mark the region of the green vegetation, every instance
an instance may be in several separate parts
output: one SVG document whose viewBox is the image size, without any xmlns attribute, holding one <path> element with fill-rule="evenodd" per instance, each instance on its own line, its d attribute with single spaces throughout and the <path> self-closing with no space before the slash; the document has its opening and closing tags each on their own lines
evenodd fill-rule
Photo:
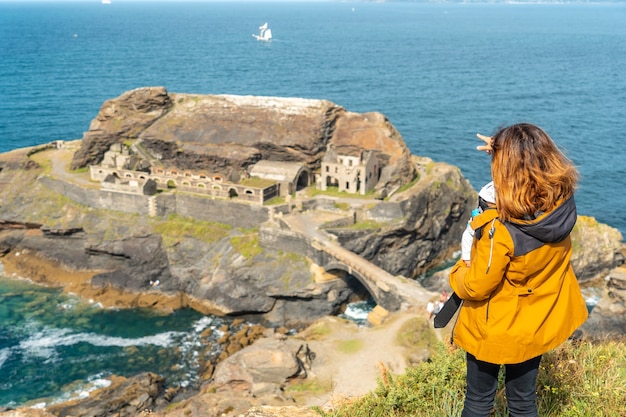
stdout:
<svg viewBox="0 0 626 417">
<path fill-rule="evenodd" d="M 317 189 L 315 183 L 306 189 L 306 195 L 311 197 L 319 195 L 323 195 L 337 197 L 365 199 L 372 199 L 377 197 L 378 193 L 372 189 L 364 195 L 345 192 L 338 190 L 338 187 L 328 186 L 326 191 L 324 191 Z"/>
<path fill-rule="evenodd" d="M 43 150 L 30 154 L 29 157 L 30 159 L 38 164 L 42 170 L 44 175 L 50 175 L 52 171 L 52 164 L 50 160 L 46 154 Z"/>
<path fill-rule="evenodd" d="M 217 241 L 227 236 L 232 227 L 221 223 L 202 221 L 176 215 L 169 215 L 166 220 L 160 219 L 151 220 L 151 224 L 155 231 L 162 235 L 165 246 L 172 246 L 185 237 L 191 237 L 208 243 Z"/>
<path fill-rule="evenodd" d="M 384 224 L 373 220 L 366 220 L 362 221 L 359 221 L 353 224 L 346 228 L 353 230 L 372 230 L 379 229 L 384 226 Z"/>
<path fill-rule="evenodd" d="M 263 251 L 259 243 L 258 236 L 258 231 L 255 229 L 243 231 L 243 235 L 231 237 L 231 244 L 235 250 L 247 259 L 251 260 L 258 255 L 260 255 Z"/>
<path fill-rule="evenodd" d="M 80 174 L 89 173 L 89 167 L 82 167 L 71 171 L 69 172 L 76 174 Z"/>
<path fill-rule="evenodd" d="M 397 193 L 401 193 L 413 187 L 420 179 L 420 177 L 418 173 L 415 178 L 410 182 L 409 183 L 402 186 L 398 189 Z"/>
<path fill-rule="evenodd" d="M 305 335 L 307 340 L 318 340 L 322 338 L 331 334 L 332 330 L 331 326 L 327 323 L 322 321 L 318 321 L 318 322 L 310 326 L 306 331 Z"/>
<path fill-rule="evenodd" d="M 278 251 L 277 256 L 273 262 L 277 270 L 282 269 L 286 264 L 289 267 L 284 270 L 279 280 L 283 283 L 283 288 L 286 292 L 292 284 L 292 280 L 294 277 L 294 271 L 310 271 L 310 267 L 311 263 L 306 256 L 289 252 Z M 314 275 L 309 272 L 309 278 L 312 283 L 314 280 Z"/>
<path fill-rule="evenodd" d="M 291 264 L 301 263 L 304 267 L 308 267 L 310 263 L 306 256 L 299 254 L 291 252 L 278 251 L 279 261 L 284 262 Z"/>
<path fill-rule="evenodd" d="M 276 196 L 278 197 L 274 197 L 264 202 L 264 205 L 267 206 L 274 205 L 278 205 L 286 203 L 286 198 L 284 197 Z"/>
<path fill-rule="evenodd" d="M 350 205 L 349 203 L 345 202 L 335 202 L 334 205 L 334 207 L 340 210 L 345 211 L 349 211 L 351 206 Z"/>
<path fill-rule="evenodd" d="M 308 395 L 322 394 L 328 392 L 332 389 L 332 381 L 322 381 L 317 378 L 308 378 L 296 383 L 291 384 L 288 386 L 286 391 L 290 393 L 299 392 L 305 393 Z"/>
<path fill-rule="evenodd" d="M 250 187 L 259 188 L 265 188 L 273 185 L 277 183 L 274 181 L 257 177 L 251 177 L 249 178 L 243 179 L 240 183 L 241 185 Z"/>
<path fill-rule="evenodd" d="M 359 339 L 351 339 L 345 340 L 339 342 L 337 346 L 338 351 L 347 354 L 352 354 L 357 352 L 361 350 L 363 346 L 363 341 Z"/>
<path fill-rule="evenodd" d="M 408 320 L 404 323 L 398 332 L 396 342 L 399 345 L 409 349 L 429 349 L 433 354 L 439 343 L 439 341 L 435 333 L 431 329 L 429 321 L 424 318 L 415 317 Z"/>
<path fill-rule="evenodd" d="M 610 342 L 595 344 L 588 342 L 567 342 L 560 347 L 544 355 L 540 367 L 537 385 L 539 413 L 542 417 L 582 417 L 591 416 L 626 417 L 626 351 L 624 343 Z M 460 350 L 449 351 L 439 342 L 430 361 L 420 363 L 416 366 L 408 368 L 405 374 L 396 376 L 383 369 L 375 390 L 354 401 L 347 401 L 331 411 L 315 408 L 322 417 L 440 417 L 460 416 L 463 406 L 465 379 L 465 354 Z M 500 377 L 493 417 L 503 417 L 507 415 L 503 372 Z"/>
</svg>

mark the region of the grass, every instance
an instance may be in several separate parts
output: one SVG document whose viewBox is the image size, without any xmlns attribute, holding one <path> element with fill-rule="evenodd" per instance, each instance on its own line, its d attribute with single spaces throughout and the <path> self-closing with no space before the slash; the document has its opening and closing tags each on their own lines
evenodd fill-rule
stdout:
<svg viewBox="0 0 626 417">
<path fill-rule="evenodd" d="M 359 352 L 363 347 L 363 341 L 359 339 L 350 339 L 346 340 L 343 340 L 337 343 L 337 350 L 345 354 L 351 354 Z"/>
<path fill-rule="evenodd" d="M 264 202 L 265 207 L 266 206 L 277 205 L 285 204 L 286 202 L 286 198 L 284 197 L 276 196 L 278 197 L 274 197 Z"/>
<path fill-rule="evenodd" d="M 168 246 L 171 246 L 178 242 L 185 237 L 191 237 L 206 242 L 215 242 L 227 236 L 232 228 L 232 227 L 221 223 L 202 221 L 176 215 L 169 215 L 166 220 L 160 219 L 155 219 L 150 223 L 155 231 L 163 236 L 164 243 Z"/>
<path fill-rule="evenodd" d="M 40 166 L 42 170 L 45 175 L 50 175 L 52 168 L 52 164 L 50 160 L 47 156 L 47 150 L 41 151 L 30 155 L 29 158 L 34 161 Z"/>
<path fill-rule="evenodd" d="M 351 207 L 352 206 L 348 203 L 344 202 L 335 202 L 334 205 L 334 207 L 340 210 L 345 211 L 349 211 Z"/>
<path fill-rule="evenodd" d="M 589 342 L 566 342 L 560 347 L 543 355 L 537 382 L 539 415 L 543 417 L 585 417 L 589 416 L 626 417 L 626 346 L 621 342 L 608 342 L 597 344 Z M 459 417 L 463 407 L 465 380 L 465 354 L 460 350 L 449 350 L 439 342 L 430 360 L 408 368 L 405 374 L 395 376 L 383 368 L 376 389 L 360 398 L 345 402 L 330 410 L 315 409 L 322 417 Z M 491 416 L 496 417 L 507 416 L 503 374 L 501 373 L 495 406 Z"/>
<path fill-rule="evenodd" d="M 261 254 L 263 250 L 259 243 L 258 235 L 258 231 L 254 228 L 253 230 L 243 231 L 243 235 L 231 237 L 231 244 L 235 250 L 248 260 L 252 260 L 256 256 Z"/>
<path fill-rule="evenodd" d="M 302 392 L 308 395 L 313 394 L 322 394 L 328 392 L 333 388 L 332 380 L 323 381 L 317 378 L 307 378 L 298 382 L 290 384 L 287 388 L 286 391 L 290 393 Z"/>
<path fill-rule="evenodd" d="M 322 321 L 318 321 L 305 330 L 307 340 L 317 340 L 322 339 L 332 333 L 332 327 L 327 323 Z"/>
<path fill-rule="evenodd" d="M 397 193 L 401 193 L 413 187 L 420 179 L 420 177 L 418 173 L 415 178 L 410 182 L 402 186 L 398 189 Z"/>
<path fill-rule="evenodd" d="M 240 184 L 246 186 L 257 188 L 265 188 L 273 185 L 276 184 L 276 181 L 269 180 L 261 178 L 255 177 L 249 177 L 251 178 L 243 179 Z"/>
<path fill-rule="evenodd" d="M 347 227 L 347 229 L 354 230 L 374 230 L 379 229 L 384 226 L 384 224 L 373 220 L 366 220 L 362 221 L 359 221 Z"/>
<path fill-rule="evenodd" d="M 373 199 L 378 197 L 378 193 L 374 190 L 370 190 L 364 195 L 356 193 L 351 193 L 338 190 L 338 187 L 334 186 L 328 186 L 326 191 L 317 188 L 315 184 L 313 184 L 306 189 L 306 194 L 311 197 L 321 195 L 336 197 L 344 197 L 362 199 Z"/>
<path fill-rule="evenodd" d="M 396 343 L 408 349 L 426 349 L 433 353 L 438 345 L 439 341 L 435 333 L 431 331 L 430 323 L 426 318 L 416 317 L 406 321 L 399 330 L 396 337 Z"/>
</svg>

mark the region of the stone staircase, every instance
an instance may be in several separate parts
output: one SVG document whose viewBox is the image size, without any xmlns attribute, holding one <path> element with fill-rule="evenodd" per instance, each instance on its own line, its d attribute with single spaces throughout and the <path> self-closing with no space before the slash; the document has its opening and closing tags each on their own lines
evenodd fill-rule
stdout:
<svg viewBox="0 0 626 417">
<path fill-rule="evenodd" d="M 150 196 L 148 199 L 148 213 L 150 217 L 156 217 L 158 213 L 157 210 L 157 203 L 156 196 Z"/>
</svg>

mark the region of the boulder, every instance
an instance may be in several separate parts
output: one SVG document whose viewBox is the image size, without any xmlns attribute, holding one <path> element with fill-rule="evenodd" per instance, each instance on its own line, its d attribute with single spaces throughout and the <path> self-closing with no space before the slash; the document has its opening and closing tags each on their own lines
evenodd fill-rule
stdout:
<svg viewBox="0 0 626 417">
<path fill-rule="evenodd" d="M 153 373 L 144 373 L 130 378 L 114 377 L 110 386 L 92 392 L 88 398 L 59 404 L 54 404 L 47 407 L 48 411 L 57 416 L 108 417 L 114 415 L 120 417 L 135 417 L 145 410 L 154 408 L 157 400 L 164 392 L 163 378 Z"/>
<path fill-rule="evenodd" d="M 578 216 L 577 222 L 571 234 L 572 240 L 573 250 L 571 262 L 581 283 L 602 279 L 608 274 L 610 270 L 624 262 L 624 256 L 621 251 L 622 247 L 622 236 L 619 230 L 608 225 L 600 223 L 593 217 L 585 216 Z"/>
<path fill-rule="evenodd" d="M 593 308 L 587 321 L 583 325 L 581 329 L 585 337 L 597 340 L 605 340 L 610 339 L 619 340 L 623 340 L 626 330 L 626 268 L 622 266 L 614 269 L 606 276 L 606 287 L 602 290 L 600 298 L 597 303 Z"/>
<path fill-rule="evenodd" d="M 306 375 L 306 368 L 311 366 L 308 362 L 310 355 L 305 354 L 309 348 L 300 341 L 278 335 L 272 337 L 260 339 L 250 346 L 236 353 L 217 365 L 211 385 L 218 392 L 228 391 L 237 392 L 241 395 L 279 395 L 283 386 L 292 378 Z"/>
</svg>

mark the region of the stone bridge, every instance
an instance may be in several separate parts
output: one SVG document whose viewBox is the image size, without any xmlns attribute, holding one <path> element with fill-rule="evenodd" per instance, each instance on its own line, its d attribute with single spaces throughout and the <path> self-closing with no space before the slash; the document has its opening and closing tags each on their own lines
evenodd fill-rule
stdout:
<svg viewBox="0 0 626 417">
<path fill-rule="evenodd" d="M 413 306 L 425 306 L 436 294 L 425 289 L 417 281 L 400 276 L 393 275 L 365 259 L 337 244 L 326 242 L 320 246 L 314 242 L 313 247 L 318 248 L 325 254 L 323 266 L 326 271 L 339 270 L 345 271 L 359 280 L 368 291 L 377 304 L 389 311 L 405 310 Z"/>
<path fill-rule="evenodd" d="M 260 243 L 269 247 L 302 254 L 310 258 L 319 265 L 323 266 L 326 271 L 341 270 L 348 272 L 363 284 L 377 304 L 389 311 L 396 311 L 405 310 L 413 306 L 425 307 L 437 294 L 427 290 L 416 281 L 400 276 L 395 276 L 358 255 L 333 242 L 315 227 L 316 222 L 312 218 L 315 214 L 291 214 L 281 219 L 282 227 L 263 226 L 259 231 Z"/>
</svg>

